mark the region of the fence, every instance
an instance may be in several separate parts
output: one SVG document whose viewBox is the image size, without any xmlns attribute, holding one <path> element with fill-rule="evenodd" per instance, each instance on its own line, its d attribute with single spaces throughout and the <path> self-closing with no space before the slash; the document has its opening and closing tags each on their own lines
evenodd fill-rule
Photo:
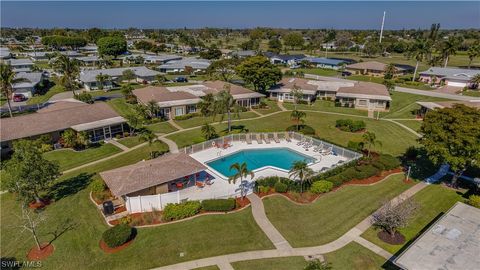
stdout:
<svg viewBox="0 0 480 270">
<path fill-rule="evenodd" d="M 131 197 L 126 197 L 125 204 L 127 209 L 130 213 L 145 212 L 149 212 L 155 210 L 162 210 L 169 203 L 180 203 L 180 191 L 175 192 L 166 193 L 162 194 L 150 195 Z"/>
</svg>

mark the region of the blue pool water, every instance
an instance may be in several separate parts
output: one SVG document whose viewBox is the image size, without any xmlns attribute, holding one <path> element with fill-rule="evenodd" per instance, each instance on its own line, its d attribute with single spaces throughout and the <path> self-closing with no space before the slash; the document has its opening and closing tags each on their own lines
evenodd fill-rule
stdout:
<svg viewBox="0 0 480 270">
<path fill-rule="evenodd" d="M 305 160 L 308 164 L 316 160 L 312 157 L 306 156 L 290 149 L 286 148 L 272 148 L 270 149 L 260 149 L 244 150 L 228 155 L 207 163 L 207 165 L 214 169 L 225 176 L 229 177 L 236 173 L 234 171 L 229 169 L 232 164 L 247 162 L 247 167 L 250 171 L 267 166 L 271 166 L 286 170 L 290 170 L 294 161 Z"/>
</svg>

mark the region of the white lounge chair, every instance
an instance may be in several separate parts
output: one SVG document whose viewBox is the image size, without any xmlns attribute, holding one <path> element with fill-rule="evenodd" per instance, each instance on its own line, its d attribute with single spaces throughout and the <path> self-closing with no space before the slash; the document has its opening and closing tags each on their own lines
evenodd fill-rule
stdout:
<svg viewBox="0 0 480 270">
<path fill-rule="evenodd" d="M 260 134 L 256 134 L 256 139 L 258 144 L 263 144 L 263 142 Z"/>
<path fill-rule="evenodd" d="M 302 145 L 306 143 L 306 138 L 305 137 L 303 138 L 298 142 L 297 143 L 298 146 Z"/>
<path fill-rule="evenodd" d="M 251 139 L 250 134 L 246 134 L 246 140 L 247 144 L 252 144 L 252 140 Z"/>
<path fill-rule="evenodd" d="M 268 134 L 265 134 L 262 136 L 266 143 L 266 144 L 270 144 L 270 137 L 269 139 Z"/>
<path fill-rule="evenodd" d="M 280 139 L 279 141 L 277 133 L 273 133 L 273 139 L 276 143 L 280 143 Z"/>
<path fill-rule="evenodd" d="M 285 132 L 285 139 L 287 142 L 291 142 L 290 134 L 287 132 Z"/>
</svg>

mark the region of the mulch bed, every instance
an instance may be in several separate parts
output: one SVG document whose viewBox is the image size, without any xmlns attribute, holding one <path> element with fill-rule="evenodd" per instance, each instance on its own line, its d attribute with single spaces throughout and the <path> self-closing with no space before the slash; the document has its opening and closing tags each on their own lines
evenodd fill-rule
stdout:
<svg viewBox="0 0 480 270">
<path fill-rule="evenodd" d="M 51 255 L 54 251 L 54 246 L 51 244 L 47 243 L 43 243 L 42 245 L 41 243 L 41 249 L 39 250 L 36 246 L 30 249 L 27 255 L 27 259 L 31 261 L 36 261 L 45 259 Z"/>
<path fill-rule="evenodd" d="M 99 245 L 100 247 L 104 252 L 109 254 L 116 253 L 124 249 L 130 245 L 134 240 L 135 239 L 133 239 L 117 247 L 113 248 L 109 247 L 103 240 L 100 240 Z"/>
<path fill-rule="evenodd" d="M 395 169 L 387 171 L 382 171 L 380 175 L 367 178 L 363 179 L 353 179 L 341 185 L 341 186 L 348 185 L 361 185 L 372 184 L 378 182 L 386 177 L 391 174 L 398 173 L 403 171 L 402 168 L 398 168 L 396 169 Z"/>
<path fill-rule="evenodd" d="M 42 209 L 51 203 L 52 202 L 48 199 L 41 199 L 40 202 L 36 202 L 36 201 L 29 203 L 29 208 L 37 210 L 38 209 Z"/>
<path fill-rule="evenodd" d="M 405 237 L 400 233 L 399 232 L 395 232 L 394 236 L 392 237 L 389 233 L 382 230 L 378 232 L 377 235 L 379 238 L 380 239 L 385 242 L 392 245 L 399 245 L 404 243 L 405 241 Z"/>
</svg>

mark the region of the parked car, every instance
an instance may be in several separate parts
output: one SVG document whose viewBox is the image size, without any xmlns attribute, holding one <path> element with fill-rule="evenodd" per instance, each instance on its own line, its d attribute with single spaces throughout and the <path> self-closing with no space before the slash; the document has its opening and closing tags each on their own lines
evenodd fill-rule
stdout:
<svg viewBox="0 0 480 270">
<path fill-rule="evenodd" d="M 348 71 L 342 71 L 342 76 L 344 77 L 353 75 L 352 74 L 352 73 Z"/>
<path fill-rule="evenodd" d="M 172 80 L 175 82 L 188 82 L 188 79 L 185 77 L 177 77 Z"/>
<path fill-rule="evenodd" d="M 21 102 L 27 100 L 27 96 L 26 98 L 23 94 L 14 94 L 12 99 L 13 99 L 14 102 Z"/>
</svg>

